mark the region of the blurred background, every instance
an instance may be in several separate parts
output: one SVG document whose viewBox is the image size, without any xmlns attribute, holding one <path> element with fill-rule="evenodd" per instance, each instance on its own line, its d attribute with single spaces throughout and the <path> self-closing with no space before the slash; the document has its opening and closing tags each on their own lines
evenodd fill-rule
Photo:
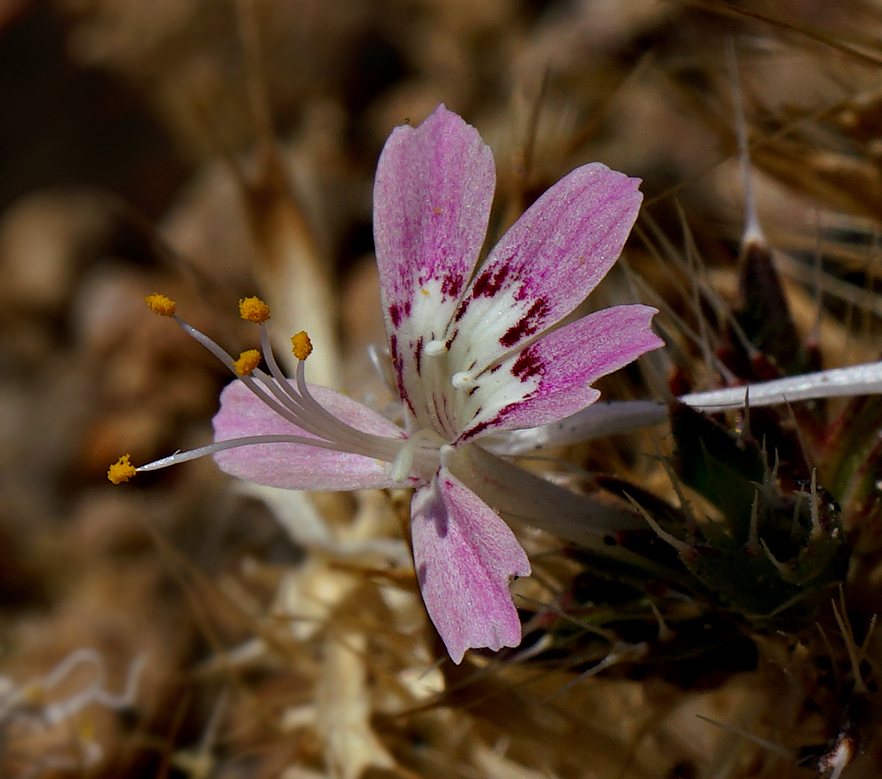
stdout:
<svg viewBox="0 0 882 779">
<path fill-rule="evenodd" d="M 488 655 L 454 668 L 444 661 L 416 593 L 406 540 L 407 494 L 285 495 L 234 484 L 206 460 L 147 475 L 119 488 L 107 483 L 106 467 L 127 451 L 137 464 L 207 442 L 225 370 L 170 322 L 150 314 L 142 298 L 157 291 L 177 299 L 179 314 L 234 352 L 254 345 L 254 333 L 237 318 L 236 300 L 254 293 L 269 299 L 280 338 L 306 328 L 317 342 L 309 377 L 381 406 L 390 398 L 372 370 L 366 347 L 385 342 L 372 254 L 371 191 L 377 156 L 393 126 L 422 121 L 441 101 L 478 128 L 495 153 L 499 178 L 490 238 L 496 237 L 546 188 L 579 164 L 596 160 L 644 180 L 645 209 L 625 256 L 629 271 L 605 282 L 592 306 L 637 299 L 660 307 L 670 355 L 602 386 L 610 397 L 649 397 L 717 386 L 723 381 L 708 356 L 721 343 L 682 335 L 722 327 L 711 309 L 739 300 L 738 260 L 747 202 L 737 143 L 739 115 L 748 127 L 753 204 L 780 276 L 806 369 L 878 359 L 879 216 L 882 211 L 882 6 L 876 0 L 745 2 L 701 0 L 0 0 L 0 328 L 0 772 L 3 776 L 188 777 L 683 777 L 811 776 L 850 718 L 862 724 L 846 741 L 861 755 L 831 765 L 846 776 L 878 776 L 877 709 L 872 682 L 857 690 L 846 659 L 832 682 L 839 650 L 806 650 L 801 634 L 764 633 L 689 681 L 659 672 L 619 645 L 590 678 L 575 680 L 598 661 L 509 667 Z M 616 440 L 557 453 L 573 466 L 625 476 L 667 498 L 674 494 L 649 441 Z M 865 523 L 849 603 L 859 644 L 876 609 L 878 526 Z M 551 562 L 545 576 L 553 591 L 571 570 Z M 532 553 L 551 554 L 553 540 L 526 538 Z M 523 590 L 525 599 L 549 600 L 548 591 Z"/>
</svg>

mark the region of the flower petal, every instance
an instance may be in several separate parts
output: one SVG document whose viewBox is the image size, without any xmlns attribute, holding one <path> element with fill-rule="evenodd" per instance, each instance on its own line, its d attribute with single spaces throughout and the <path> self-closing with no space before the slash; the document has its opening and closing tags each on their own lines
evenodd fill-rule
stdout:
<svg viewBox="0 0 882 779">
<path fill-rule="evenodd" d="M 475 129 L 442 104 L 417 128 L 405 125 L 394 129 L 380 156 L 374 187 L 374 228 L 377 259 L 388 331 L 396 332 L 402 319 L 412 315 L 411 306 L 422 289 L 439 295 L 427 309 L 445 309 L 448 315 L 437 314 L 444 326 L 472 273 L 485 237 L 495 183 L 495 171 L 492 153 Z"/>
<path fill-rule="evenodd" d="M 477 388 L 470 396 L 463 415 L 474 418 L 459 438 L 465 441 L 487 430 L 497 431 L 537 426 L 562 419 L 593 403 L 601 394 L 589 385 L 605 375 L 625 366 L 646 352 L 661 347 L 664 343 L 650 328 L 652 318 L 658 310 L 644 305 L 623 305 L 598 311 L 544 336 L 478 378 Z"/>
<path fill-rule="evenodd" d="M 426 608 L 453 661 L 458 664 L 468 648 L 487 647 L 495 651 L 504 646 L 517 646 L 521 639 L 521 625 L 507 585 L 511 577 L 528 575 L 531 571 L 529 560 L 510 529 L 496 514 L 443 466 L 430 485 L 421 488 L 415 493 L 412 503 L 412 538 L 415 566 Z"/>
<path fill-rule="evenodd" d="M 440 340 L 474 270 L 486 233 L 495 184 L 495 170 L 492 153 L 475 129 L 441 105 L 418 127 L 402 126 L 394 129 L 380 156 L 374 187 L 374 234 L 385 321 L 402 397 L 414 409 L 426 405 L 420 384 L 419 366 L 423 345 L 436 338 Z"/>
<path fill-rule="evenodd" d="M 638 190 L 639 180 L 611 170 L 601 163 L 593 163 L 574 170 L 548 190 L 505 234 L 474 278 L 456 312 L 450 335 L 464 335 L 451 341 L 451 353 L 457 365 L 474 366 L 468 370 L 479 372 L 557 323 L 583 301 L 605 275 L 619 256 L 638 213 L 642 197 Z"/>
<path fill-rule="evenodd" d="M 243 446 L 216 453 L 214 459 L 222 470 L 237 477 L 263 485 L 299 490 L 347 490 L 388 487 L 398 484 L 389 476 L 387 464 L 374 458 L 296 443 L 274 443 Z M 287 435 L 316 438 L 282 417 L 255 395 L 240 381 L 234 381 L 222 391 L 220 409 L 213 420 L 216 441 L 258 435 Z M 396 426 L 367 407 L 327 388 L 309 384 L 309 389 L 314 398 L 335 417 L 360 431 L 394 439 L 402 438 L 402 433 Z"/>
</svg>

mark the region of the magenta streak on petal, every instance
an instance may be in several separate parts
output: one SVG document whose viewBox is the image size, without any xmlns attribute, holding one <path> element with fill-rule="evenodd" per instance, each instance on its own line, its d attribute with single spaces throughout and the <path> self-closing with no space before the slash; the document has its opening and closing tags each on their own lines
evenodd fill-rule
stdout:
<svg viewBox="0 0 882 779">
<path fill-rule="evenodd" d="M 467 648 L 487 647 L 495 651 L 504 646 L 517 646 L 521 638 L 521 627 L 508 587 L 509 579 L 514 576 L 527 576 L 530 572 L 530 562 L 509 527 L 485 504 L 444 467 L 430 485 L 421 488 L 415 493 L 412 504 L 412 538 L 416 571 L 426 608 L 453 661 L 460 663 Z"/>
<path fill-rule="evenodd" d="M 467 279 L 464 275 L 460 275 L 456 273 L 448 273 L 443 277 L 441 288 L 442 294 L 449 299 L 458 299 Z"/>
<path fill-rule="evenodd" d="M 437 431 L 447 438 L 452 440 L 457 435 L 457 431 L 451 420 L 450 410 L 448 407 L 448 395 L 444 394 L 440 395 L 433 393 L 428 401 L 432 403 L 437 422 Z"/>
<path fill-rule="evenodd" d="M 393 327 L 397 329 L 405 318 L 409 318 L 411 313 L 411 305 L 409 301 L 402 304 L 394 303 L 389 306 L 389 320 L 392 323 Z"/>
<path fill-rule="evenodd" d="M 418 375 L 421 373 L 421 368 L 422 356 L 424 344 L 424 340 L 423 336 L 419 336 L 414 346 L 414 362 L 415 370 Z"/>
<path fill-rule="evenodd" d="M 475 279 L 471 289 L 473 297 L 492 297 L 496 295 L 503 286 L 508 278 L 509 272 L 508 266 L 500 263 L 497 267 L 480 272 Z"/>
<path fill-rule="evenodd" d="M 530 378 L 543 375 L 544 371 L 545 363 L 540 356 L 538 347 L 535 344 L 524 349 L 516 358 L 511 368 L 512 375 L 523 382 Z M 496 366 L 494 370 L 498 369 L 502 366 Z"/>
<path fill-rule="evenodd" d="M 395 372 L 396 383 L 399 396 L 402 401 L 408 408 L 412 414 L 416 413 L 414 405 L 404 385 L 403 373 L 400 367 L 402 363 L 402 356 L 398 347 L 398 337 L 394 332 L 390 334 L 390 354 Z"/>
<path fill-rule="evenodd" d="M 229 474 L 264 485 L 299 490 L 346 490 L 389 487 L 396 483 L 388 474 L 386 464 L 371 457 L 319 448 L 297 443 L 276 443 L 246 446 L 217 453 L 214 458 L 220 468 Z M 283 418 L 252 393 L 242 382 L 236 381 L 227 386 L 221 394 L 221 407 L 213 421 L 216 442 L 253 435 L 293 435 L 315 438 Z M 393 439 L 402 439 L 402 433 L 395 425 L 361 404 L 323 387 L 310 385 L 309 389 L 314 398 L 337 418 L 360 431 Z"/>
<path fill-rule="evenodd" d="M 538 386 L 522 397 L 511 397 L 512 387 L 503 385 L 497 393 L 481 397 L 481 410 L 460 436 L 460 441 L 467 441 L 488 430 L 493 431 L 531 427 L 556 421 L 591 404 L 600 394 L 589 386 L 599 378 L 628 364 L 641 355 L 663 345 L 663 341 L 651 331 L 651 320 L 657 309 L 641 305 L 625 305 L 600 310 L 547 335 L 502 362 L 500 369 L 509 372 L 513 382 L 535 381 L 539 377 Z"/>
<path fill-rule="evenodd" d="M 457 443 L 460 444 L 479 437 L 485 432 L 492 431 L 502 428 L 504 421 L 513 406 L 509 405 L 502 408 L 491 418 L 483 418 L 484 415 L 477 417 L 480 421 L 473 422 L 463 433 L 460 437 Z M 598 398 L 600 393 L 597 393 Z"/>
<path fill-rule="evenodd" d="M 547 320 L 547 316 L 550 306 L 545 298 L 540 298 L 534 301 L 522 319 L 514 326 L 505 332 L 499 340 L 502 347 L 508 349 L 521 342 L 540 331 Z"/>
<path fill-rule="evenodd" d="M 479 271 L 469 288 L 466 295 L 457 308 L 454 317 L 454 322 L 459 322 L 468 311 L 469 304 L 478 298 L 492 298 L 504 287 L 509 276 L 508 266 L 504 262 L 500 262 L 492 269 Z"/>
</svg>

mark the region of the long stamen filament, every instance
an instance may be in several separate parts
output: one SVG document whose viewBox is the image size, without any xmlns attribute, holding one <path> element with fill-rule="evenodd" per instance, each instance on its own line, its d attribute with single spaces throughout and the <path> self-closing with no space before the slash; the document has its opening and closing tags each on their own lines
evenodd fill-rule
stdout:
<svg viewBox="0 0 882 779">
<path fill-rule="evenodd" d="M 290 381 L 281 370 L 274 356 L 266 325 L 260 322 L 260 340 L 261 348 L 275 383 L 262 372 L 254 374 L 295 417 L 285 417 L 310 433 L 325 439 L 347 444 L 357 451 L 376 458 L 391 461 L 397 456 L 397 445 L 392 445 L 383 437 L 359 431 L 338 419 L 314 399 L 305 381 L 304 360 L 298 360 L 296 371 L 297 392 L 293 390 Z"/>
<path fill-rule="evenodd" d="M 290 385 L 280 368 L 275 358 L 273 350 L 269 340 L 268 329 L 264 323 L 260 323 L 259 328 L 260 346 L 271 374 L 275 379 L 286 394 L 296 403 L 299 399 L 290 389 Z"/>
<path fill-rule="evenodd" d="M 307 431 L 319 436 L 318 431 L 297 415 L 296 408 L 288 409 L 268 395 L 251 376 L 239 376 L 233 359 L 226 351 L 210 338 L 176 315 L 172 315 L 173 320 L 186 332 L 215 356 L 262 401 L 281 416 L 299 427 L 312 428 Z M 267 391 L 275 395 L 272 383 L 267 379 L 262 381 Z M 272 354 L 270 350 L 264 349 L 264 356 L 269 363 L 267 356 Z M 262 371 L 254 371 L 258 378 L 265 377 Z M 283 385 L 287 384 L 286 380 Z"/>
<path fill-rule="evenodd" d="M 335 439 L 345 440 L 353 444 L 361 444 L 368 434 L 355 431 L 358 435 L 353 435 L 353 429 L 335 417 L 314 400 L 305 383 L 297 382 L 298 391 L 294 391 L 289 380 L 281 370 L 274 356 L 266 324 L 260 323 L 260 344 L 272 376 L 276 382 L 274 386 L 267 378 L 265 382 L 276 397 L 290 409 L 301 420 L 305 421 L 311 416 L 320 418 L 321 426 L 313 425 L 309 431 L 324 438 L 330 439 L 332 434 Z M 297 369 L 298 374 L 303 372 L 304 360 L 298 360 Z M 298 423 L 299 426 L 306 428 L 303 424 Z"/>
<path fill-rule="evenodd" d="M 358 431 L 340 420 L 319 403 L 315 399 L 309 390 L 305 380 L 305 362 L 299 361 L 295 371 L 295 380 L 304 411 L 322 420 L 323 426 L 341 440 L 360 441 L 367 435 L 375 444 L 386 446 L 386 439 Z"/>
<path fill-rule="evenodd" d="M 147 464 L 135 468 L 136 473 L 157 470 L 189 461 L 230 449 L 251 445 L 290 443 L 295 444 L 302 444 L 337 451 L 342 451 L 340 447 L 333 443 L 301 436 L 282 434 L 250 436 L 224 440 L 183 452 L 178 452 Z"/>
<path fill-rule="evenodd" d="M 170 317 L 187 333 L 209 351 L 227 367 L 232 373 L 238 377 L 234 362 L 230 355 L 221 347 L 217 343 L 176 315 Z"/>
<path fill-rule="evenodd" d="M 326 432 L 303 416 L 302 409 L 284 384 L 280 384 L 278 380 L 274 380 L 261 371 L 255 371 L 252 376 L 245 379 L 244 383 L 259 397 L 284 418 L 306 431 L 323 439 L 330 439 Z M 273 398 L 266 396 L 267 391 Z"/>
<path fill-rule="evenodd" d="M 262 352 L 277 383 L 273 383 L 263 371 L 255 371 L 253 376 L 238 376 L 233 359 L 226 351 L 210 338 L 174 314 L 173 320 L 215 356 L 264 403 L 289 422 L 322 439 L 335 442 L 328 447 L 392 462 L 397 455 L 397 445 L 381 437 L 359 431 L 342 422 L 317 403 L 305 388 L 305 381 L 301 389 L 312 402 L 311 408 L 320 410 L 323 422 L 332 422 L 329 429 L 310 420 L 308 414 L 309 410 L 301 397 L 286 391 L 290 386 L 290 382 L 281 371 L 272 351 L 265 325 L 260 324 Z M 305 437 L 304 441 L 310 442 L 314 441 Z"/>
<path fill-rule="evenodd" d="M 363 432 L 340 420 L 314 399 L 305 381 L 304 360 L 312 349 L 304 332 L 294 338 L 295 355 L 299 358 L 294 385 L 282 372 L 274 356 L 264 322 L 269 316 L 269 309 L 257 297 L 240 302 L 240 311 L 244 318 L 259 324 L 261 349 L 272 376 L 249 366 L 243 371 L 241 367 L 259 359 L 256 352 L 243 362 L 245 354 L 236 361 L 217 343 L 176 315 L 174 302 L 160 295 L 151 295 L 146 302 L 157 313 L 171 318 L 186 332 L 216 357 L 262 402 L 285 420 L 316 438 L 286 434 L 248 436 L 217 442 L 185 452 L 180 452 L 136 468 L 126 455 L 108 471 L 108 478 L 115 483 L 126 481 L 137 472 L 156 470 L 230 449 L 250 445 L 289 443 L 309 446 L 374 458 L 388 462 L 396 462 L 406 441 Z M 418 462 L 423 469 L 431 467 L 432 452 L 416 443 L 410 446 L 409 463 Z M 395 480 L 404 481 L 408 477 L 406 471 Z"/>
</svg>

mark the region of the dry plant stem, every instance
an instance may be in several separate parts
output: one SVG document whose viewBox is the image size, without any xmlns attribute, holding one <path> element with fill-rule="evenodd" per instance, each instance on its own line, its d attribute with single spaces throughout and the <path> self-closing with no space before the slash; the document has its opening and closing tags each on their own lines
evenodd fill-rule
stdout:
<svg viewBox="0 0 882 779">
<path fill-rule="evenodd" d="M 258 138 L 257 169 L 252 176 L 242 176 L 243 193 L 254 237 L 260 248 L 256 271 L 276 314 L 273 330 L 275 335 L 306 329 L 321 347 L 312 363 L 312 379 L 325 386 L 338 387 L 340 356 L 337 330 L 338 306 L 327 258 L 321 248 L 295 185 L 291 180 L 284 156 L 273 135 L 272 120 L 261 61 L 261 46 L 255 18 L 255 7 L 252 0 L 238 0 L 237 5 L 247 74 L 249 102 Z M 293 369 L 297 364 L 289 360 L 288 367 Z"/>
<path fill-rule="evenodd" d="M 698 410 L 713 413 L 752 407 L 770 406 L 833 397 L 849 397 L 882 393 L 882 361 L 843 368 L 832 369 L 759 383 L 679 396 L 677 400 Z M 528 452 L 547 446 L 569 444 L 615 434 L 622 434 L 664 423 L 667 418 L 667 405 L 661 401 L 628 401 L 599 402 L 557 423 L 509 433 L 493 442 L 492 451 L 501 454 L 514 455 Z"/>
</svg>

